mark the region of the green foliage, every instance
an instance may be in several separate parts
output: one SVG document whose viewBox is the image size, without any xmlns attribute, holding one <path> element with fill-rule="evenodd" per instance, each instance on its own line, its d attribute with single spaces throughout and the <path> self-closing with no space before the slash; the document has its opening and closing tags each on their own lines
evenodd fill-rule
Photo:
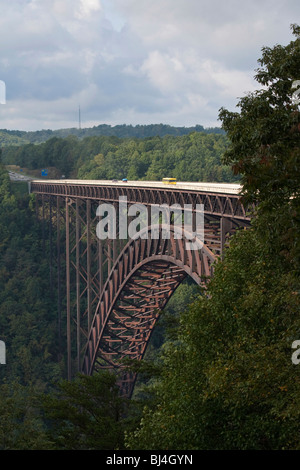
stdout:
<svg viewBox="0 0 300 470">
<path fill-rule="evenodd" d="M 172 176 L 182 181 L 211 181 L 228 182 L 236 180 L 229 166 L 222 163 L 222 157 L 228 145 L 227 137 L 220 134 L 195 132 L 184 136 L 178 136 L 152 137 L 141 139 L 109 137 L 87 137 L 81 140 L 73 136 L 63 138 L 54 137 L 38 145 L 30 144 L 18 147 L 6 147 L 3 151 L 3 162 L 34 170 L 50 167 L 56 167 L 62 176 L 86 179 L 121 179 L 125 177 L 132 180 L 160 180 L 165 176 Z"/>
<path fill-rule="evenodd" d="M 46 428 L 41 415 L 38 395 L 40 390 L 31 386 L 23 386 L 16 382 L 9 383 L 5 383 L 0 386 L 0 450 L 48 450 L 52 449 L 52 444 L 48 439 L 46 433 Z"/>
<path fill-rule="evenodd" d="M 256 79 L 263 88 L 248 95 L 240 100 L 239 106 L 241 110 L 240 114 L 221 109 L 220 118 L 231 142 L 229 148 L 225 154 L 226 163 L 233 165 L 234 171 L 242 175 L 243 188 L 248 200 L 255 201 L 267 201 L 268 205 L 274 206 L 286 201 L 293 195 L 299 197 L 300 153 L 299 145 L 300 137 L 300 117 L 298 107 L 293 101 L 293 82 L 299 78 L 300 58 L 300 38 L 299 27 L 294 26 L 293 31 L 297 39 L 285 47 L 277 45 L 273 48 L 263 48 L 262 57 L 259 61 L 261 68 L 257 70 Z"/>
<path fill-rule="evenodd" d="M 0 264 L 0 339 L 5 342 L 7 351 L 7 364 L 0 369 L 0 380 L 12 381 L 16 380 L 24 384 L 45 383 L 62 373 L 57 365 L 56 312 L 55 298 L 49 284 L 49 264 L 48 252 L 42 236 L 42 228 L 36 218 L 34 210 L 30 206 L 30 197 L 11 193 L 8 174 L 0 168 Z"/>
<path fill-rule="evenodd" d="M 88 137 L 113 136 L 121 138 L 145 138 L 157 136 L 162 137 L 168 135 L 177 136 L 186 135 L 193 132 L 224 134 L 224 131 L 220 128 L 205 128 L 201 125 L 197 125 L 193 127 L 173 127 L 169 125 L 161 124 L 140 125 L 134 126 L 125 124 L 121 125 L 112 126 L 105 124 L 94 126 L 95 127 L 81 129 L 73 128 L 53 130 L 28 131 L 10 130 L 4 129 L 0 131 L 0 143 L 2 147 L 13 145 L 21 145 L 33 143 L 36 144 L 44 142 L 54 137 L 63 139 L 70 136 L 74 136 L 80 139 Z"/>
<path fill-rule="evenodd" d="M 103 156 L 102 162 L 91 160 L 88 156 L 80 157 L 77 164 L 79 178 L 88 179 L 121 179 L 125 177 L 132 180 L 160 180 L 166 175 L 174 177 L 181 181 L 231 181 L 235 179 L 229 167 L 221 163 L 222 156 L 227 147 L 227 141 L 224 135 L 193 133 L 187 136 L 177 137 L 151 138 L 139 140 L 128 139 L 111 142 L 111 146 L 107 147 L 108 139 L 103 140 L 94 152 L 100 152 Z"/>
<path fill-rule="evenodd" d="M 262 57 L 259 61 L 261 67 L 257 70 L 256 79 L 263 88 L 240 100 L 239 106 L 241 110 L 240 114 L 231 113 L 226 110 L 221 110 L 220 115 L 223 125 L 229 136 L 231 143 L 225 155 L 226 162 L 232 165 L 233 171 L 241 174 L 245 201 L 259 202 L 258 209 L 259 225 L 274 255 L 279 252 L 285 256 L 287 263 L 291 264 L 290 269 L 296 270 L 300 275 L 300 243 L 298 235 L 300 228 L 299 212 L 300 208 L 300 115 L 298 106 L 293 100 L 293 82 L 299 79 L 300 61 L 300 27 L 293 24 L 292 29 L 296 39 L 285 47 L 277 45 L 273 48 L 264 47 Z"/>
<path fill-rule="evenodd" d="M 121 418 L 125 408 L 125 400 L 119 396 L 119 390 L 116 384 L 116 376 L 108 372 L 105 372 L 91 376 L 78 375 L 72 382 L 64 381 L 59 383 L 54 391 L 46 396 L 43 401 L 43 408 L 51 425 L 48 434 L 56 449 L 77 450 L 110 450 L 122 448 L 124 432 Z"/>
<path fill-rule="evenodd" d="M 0 133 L 0 143 L 1 147 L 8 146 L 17 146 L 26 144 L 28 141 L 24 135 L 23 133 L 22 137 L 18 131 L 14 132 L 9 131 L 5 130 L 1 130 Z"/>
<path fill-rule="evenodd" d="M 1 365 L 0 372 L 0 449 L 5 450 L 38 449 L 49 448 L 50 444 L 45 435 L 45 429 L 36 394 L 46 390 L 49 382 L 62 374 L 56 357 L 55 321 L 53 303 L 49 292 L 48 269 L 48 260 L 42 250 L 42 242 L 41 231 L 33 212 L 29 206 L 29 196 L 13 194 L 7 172 L 0 166 L 0 338 L 6 344 L 6 365 Z"/>
</svg>

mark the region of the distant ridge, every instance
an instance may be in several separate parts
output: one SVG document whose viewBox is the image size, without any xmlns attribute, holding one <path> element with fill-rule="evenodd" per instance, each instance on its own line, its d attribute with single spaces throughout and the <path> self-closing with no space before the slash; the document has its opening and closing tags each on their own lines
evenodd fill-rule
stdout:
<svg viewBox="0 0 300 470">
<path fill-rule="evenodd" d="M 193 127 L 175 127 L 163 124 L 138 125 L 134 126 L 125 124 L 113 126 L 105 124 L 101 124 L 90 128 L 71 128 L 55 130 L 25 131 L 0 129 L 0 146 L 15 145 L 23 145 L 27 143 L 41 143 L 53 137 L 64 138 L 70 136 L 75 136 L 80 139 L 87 137 L 100 136 L 114 136 L 120 138 L 144 138 L 157 136 L 162 137 L 167 135 L 176 136 L 186 135 L 194 132 L 221 134 L 226 135 L 222 129 L 217 127 L 211 128 L 205 128 L 201 125 L 196 125 Z"/>
</svg>

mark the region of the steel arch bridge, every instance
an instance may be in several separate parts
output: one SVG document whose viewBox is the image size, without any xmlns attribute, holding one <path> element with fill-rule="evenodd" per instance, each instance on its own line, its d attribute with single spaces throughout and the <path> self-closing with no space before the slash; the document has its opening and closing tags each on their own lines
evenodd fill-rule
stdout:
<svg viewBox="0 0 300 470">
<path fill-rule="evenodd" d="M 77 371 L 90 375 L 103 368 L 117 371 L 122 394 L 131 397 L 137 375 L 127 371 L 126 359 L 142 359 L 152 332 L 160 313 L 181 282 L 189 275 L 198 285 L 204 285 L 213 274 L 213 262 L 223 254 L 227 239 L 237 228 L 250 226 L 250 214 L 240 201 L 238 185 L 222 185 L 187 183 L 180 183 L 173 187 L 168 187 L 156 182 L 113 183 L 108 181 L 50 180 L 33 180 L 30 184 L 30 192 L 35 193 L 37 216 L 42 218 L 46 232 L 46 223 L 50 249 L 50 284 L 54 282 L 53 270 L 57 271 L 59 335 L 62 335 L 62 319 L 65 315 L 67 327 L 66 336 L 68 356 L 68 379 Z M 143 204 L 147 209 L 148 218 L 145 228 L 133 237 L 120 238 L 120 200 L 125 199 L 130 204 Z M 171 219 L 153 226 L 150 216 L 152 207 L 176 204 L 182 208 L 189 208 L 193 223 L 182 231 Z M 116 238 L 103 240 L 97 236 L 97 209 L 103 203 L 109 204 L 117 211 Z M 204 210 L 204 239 L 199 239 L 193 229 L 199 204 Z M 60 300 L 65 290 L 66 304 L 64 309 Z M 187 248 L 191 240 L 196 244 L 196 248 Z"/>
</svg>

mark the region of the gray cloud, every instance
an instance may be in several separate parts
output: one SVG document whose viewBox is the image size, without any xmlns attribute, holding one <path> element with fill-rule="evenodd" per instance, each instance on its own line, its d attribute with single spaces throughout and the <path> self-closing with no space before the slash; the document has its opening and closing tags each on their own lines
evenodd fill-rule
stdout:
<svg viewBox="0 0 300 470">
<path fill-rule="evenodd" d="M 222 105 L 233 109 L 239 97 L 256 87 L 253 77 L 262 46 L 272 46 L 276 43 L 286 44 L 292 39 L 290 24 L 296 22 L 300 11 L 298 0 L 255 0 L 251 2 L 232 0 L 226 2 L 194 0 L 76 0 L 0 0 L 0 79 L 5 81 L 7 90 L 7 103 L 0 106 L 0 128 L 27 130 L 77 126 L 78 105 L 81 104 L 83 125 L 112 124 L 126 123 L 135 124 L 164 122 L 173 125 L 217 125 L 218 110 Z"/>
</svg>

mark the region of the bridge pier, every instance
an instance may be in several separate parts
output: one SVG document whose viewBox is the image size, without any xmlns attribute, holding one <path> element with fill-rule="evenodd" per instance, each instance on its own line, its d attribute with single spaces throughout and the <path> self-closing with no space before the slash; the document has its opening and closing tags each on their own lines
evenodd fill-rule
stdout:
<svg viewBox="0 0 300 470">
<path fill-rule="evenodd" d="M 220 220 L 220 255 L 223 259 L 225 252 L 226 241 L 227 242 L 229 237 L 228 235 L 233 228 L 233 222 L 229 219 L 223 216 L 222 216 Z"/>
</svg>

